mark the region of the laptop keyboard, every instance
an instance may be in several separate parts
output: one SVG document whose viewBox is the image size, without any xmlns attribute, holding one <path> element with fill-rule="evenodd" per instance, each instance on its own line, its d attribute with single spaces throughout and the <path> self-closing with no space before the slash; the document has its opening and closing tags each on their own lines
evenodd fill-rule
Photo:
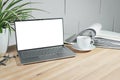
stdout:
<svg viewBox="0 0 120 80">
<path fill-rule="evenodd" d="M 48 48 L 34 49 L 36 50 L 32 49 L 34 50 L 22 51 L 18 52 L 20 53 L 20 57 L 22 58 L 24 64 L 24 61 L 31 62 L 42 60 L 50 59 L 55 58 L 68 56 L 70 56 L 68 55 L 72 53 L 68 53 L 65 49 L 68 49 L 62 46 L 57 47 L 59 46 L 55 47 Z"/>
</svg>

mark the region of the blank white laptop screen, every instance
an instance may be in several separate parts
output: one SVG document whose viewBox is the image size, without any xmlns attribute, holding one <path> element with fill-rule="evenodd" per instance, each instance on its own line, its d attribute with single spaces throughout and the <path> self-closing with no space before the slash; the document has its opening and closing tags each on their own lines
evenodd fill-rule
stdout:
<svg viewBox="0 0 120 80">
<path fill-rule="evenodd" d="M 17 45 L 18 50 L 23 50 L 37 48 L 47 47 L 52 46 L 63 45 L 63 25 L 62 21 L 63 22 L 61 18 L 59 19 L 53 19 L 41 20 L 25 21 L 19 21 L 15 22 L 16 29 Z"/>
</svg>

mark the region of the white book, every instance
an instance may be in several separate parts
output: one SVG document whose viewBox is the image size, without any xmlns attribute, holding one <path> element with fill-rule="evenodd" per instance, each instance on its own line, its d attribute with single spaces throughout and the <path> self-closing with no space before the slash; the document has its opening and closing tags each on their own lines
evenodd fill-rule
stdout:
<svg viewBox="0 0 120 80">
<path fill-rule="evenodd" d="M 113 40 L 120 41 L 120 33 L 109 31 L 105 30 L 101 30 L 95 37 L 99 37 L 108 39 Z"/>
</svg>

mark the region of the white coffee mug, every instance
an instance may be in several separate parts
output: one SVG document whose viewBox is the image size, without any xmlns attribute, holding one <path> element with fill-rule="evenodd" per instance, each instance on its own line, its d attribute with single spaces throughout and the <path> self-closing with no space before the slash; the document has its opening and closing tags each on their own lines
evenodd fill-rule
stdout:
<svg viewBox="0 0 120 80">
<path fill-rule="evenodd" d="M 90 38 L 92 37 L 86 36 L 78 36 L 77 38 L 77 42 L 78 48 L 83 49 L 88 49 L 92 47 L 94 43 L 93 39 Z"/>
</svg>

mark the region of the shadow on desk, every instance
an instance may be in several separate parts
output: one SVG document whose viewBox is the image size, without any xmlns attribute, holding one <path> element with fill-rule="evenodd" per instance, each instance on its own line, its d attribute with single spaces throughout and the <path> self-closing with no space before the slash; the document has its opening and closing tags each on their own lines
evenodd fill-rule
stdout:
<svg viewBox="0 0 120 80">
<path fill-rule="evenodd" d="M 72 48 L 71 45 L 66 45 L 66 47 L 67 47 L 71 50 L 76 53 L 86 53 L 91 51 L 83 51 L 77 50 Z"/>
<path fill-rule="evenodd" d="M 13 45 L 8 47 L 7 53 L 12 54 L 14 57 L 15 55 L 15 61 L 18 66 L 21 66 L 22 65 L 18 56 L 17 49 L 16 50 L 16 45 Z"/>
<path fill-rule="evenodd" d="M 13 46 L 9 46 L 7 52 L 10 53 L 16 51 L 16 45 L 11 45 Z"/>
</svg>

